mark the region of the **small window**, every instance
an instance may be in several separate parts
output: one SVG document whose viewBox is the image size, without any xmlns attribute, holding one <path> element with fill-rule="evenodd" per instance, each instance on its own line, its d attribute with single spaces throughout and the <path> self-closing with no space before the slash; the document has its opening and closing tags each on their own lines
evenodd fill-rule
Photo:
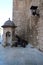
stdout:
<svg viewBox="0 0 43 65">
<path fill-rule="evenodd" d="M 10 34 L 9 30 L 6 34 L 6 38 L 8 35 L 10 38 Z"/>
<path fill-rule="evenodd" d="M 31 8 L 31 10 L 35 10 L 39 7 L 37 6 L 31 6 L 30 10 Z"/>
<path fill-rule="evenodd" d="M 38 6 L 31 6 L 31 9 L 30 7 L 32 14 L 33 15 L 35 16 L 35 15 L 39 16 L 39 13 Z"/>
</svg>

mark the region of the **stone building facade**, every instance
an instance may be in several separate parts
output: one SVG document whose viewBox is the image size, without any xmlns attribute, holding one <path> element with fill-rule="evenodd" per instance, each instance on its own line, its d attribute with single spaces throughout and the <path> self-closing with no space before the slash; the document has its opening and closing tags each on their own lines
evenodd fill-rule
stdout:
<svg viewBox="0 0 43 65">
<path fill-rule="evenodd" d="M 30 43 L 31 43 L 38 48 L 43 49 L 43 0 L 13 0 L 13 20 L 15 24 L 17 27 L 15 33 L 19 35 L 20 37 L 25 39 Z M 31 9 L 29 8 L 34 7 Z M 34 13 L 35 11 L 35 15 Z M 34 8 L 35 7 L 37 8 Z M 33 13 L 32 14 L 32 12 L 33 12 Z"/>
</svg>

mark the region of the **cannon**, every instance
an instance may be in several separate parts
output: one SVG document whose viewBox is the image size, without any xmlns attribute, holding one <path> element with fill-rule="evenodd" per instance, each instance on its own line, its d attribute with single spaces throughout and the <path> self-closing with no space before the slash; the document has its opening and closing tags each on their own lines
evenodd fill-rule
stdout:
<svg viewBox="0 0 43 65">
<path fill-rule="evenodd" d="M 16 48 L 19 44 L 20 46 L 25 48 L 28 43 L 27 41 L 21 38 L 17 35 L 16 34 L 17 41 L 15 42 L 15 46 Z"/>
</svg>

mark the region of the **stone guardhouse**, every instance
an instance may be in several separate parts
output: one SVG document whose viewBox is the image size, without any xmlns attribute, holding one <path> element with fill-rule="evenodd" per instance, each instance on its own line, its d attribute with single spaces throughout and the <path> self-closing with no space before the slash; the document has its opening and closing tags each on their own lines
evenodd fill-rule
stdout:
<svg viewBox="0 0 43 65">
<path fill-rule="evenodd" d="M 16 26 L 15 26 L 14 22 L 10 20 L 10 17 L 9 20 L 6 21 L 2 27 L 3 27 L 3 45 L 6 45 L 4 46 L 8 45 L 12 45 L 12 44 L 14 40 L 14 34 Z"/>
</svg>

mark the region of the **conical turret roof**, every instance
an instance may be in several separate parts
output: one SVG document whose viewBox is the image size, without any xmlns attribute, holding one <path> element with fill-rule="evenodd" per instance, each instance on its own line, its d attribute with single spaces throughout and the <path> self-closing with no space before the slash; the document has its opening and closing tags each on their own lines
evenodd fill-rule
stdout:
<svg viewBox="0 0 43 65">
<path fill-rule="evenodd" d="M 9 20 L 6 21 L 2 27 L 4 28 L 7 27 L 18 27 L 16 26 L 15 26 L 14 22 L 10 20 L 10 17 Z"/>
</svg>

